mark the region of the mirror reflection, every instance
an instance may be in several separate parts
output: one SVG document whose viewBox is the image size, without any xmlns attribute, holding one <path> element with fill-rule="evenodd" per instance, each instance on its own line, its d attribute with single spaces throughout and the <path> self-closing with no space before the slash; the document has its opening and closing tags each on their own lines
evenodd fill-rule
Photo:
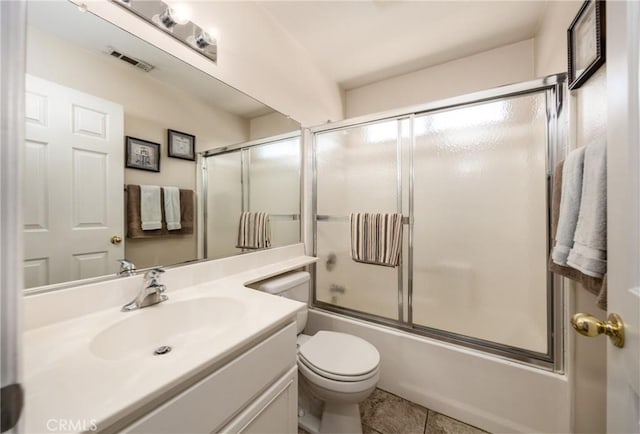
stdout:
<svg viewBox="0 0 640 434">
<path fill-rule="evenodd" d="M 214 236 L 206 236 L 205 253 L 208 258 L 221 258 L 235 254 L 238 248 L 244 251 L 262 247 L 259 240 L 245 239 L 244 234 L 250 237 L 266 229 L 269 244 L 272 248 L 300 242 L 300 178 L 301 146 L 299 134 L 290 134 L 265 141 L 260 141 L 233 151 L 219 153 L 214 151 L 206 153 L 203 164 L 206 171 L 205 187 L 206 213 L 205 219 L 207 233 Z M 266 213 L 269 217 L 268 228 L 263 228 L 260 221 L 241 222 L 239 228 L 237 216 L 242 213 Z"/>
<path fill-rule="evenodd" d="M 30 1 L 28 5 L 26 127 L 24 154 L 25 288 L 34 288 L 101 276 L 116 276 L 123 258 L 143 268 L 232 255 L 248 250 L 238 246 L 238 229 L 243 211 L 271 213 L 271 246 L 299 242 L 299 189 L 300 149 L 299 134 L 281 135 L 299 129 L 298 123 L 142 40 L 65 1 Z M 242 186 L 235 170 L 222 164 L 224 158 L 235 158 L 236 153 L 241 162 L 239 168 L 246 180 Z M 216 155 L 215 148 L 231 148 L 235 151 Z M 201 177 L 200 165 L 207 169 L 208 180 Z M 207 158 L 198 157 L 208 149 Z M 240 202 L 230 199 L 239 194 Z"/>
</svg>

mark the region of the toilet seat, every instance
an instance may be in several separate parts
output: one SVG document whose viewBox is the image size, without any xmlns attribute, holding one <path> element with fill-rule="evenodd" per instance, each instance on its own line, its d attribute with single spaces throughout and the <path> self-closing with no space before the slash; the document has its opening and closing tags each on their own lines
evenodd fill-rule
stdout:
<svg viewBox="0 0 640 434">
<path fill-rule="evenodd" d="M 334 381 L 347 382 L 354 382 L 365 381 L 375 376 L 378 372 L 380 357 L 376 348 L 368 342 L 358 337 L 343 333 L 327 331 L 319 331 L 315 336 L 298 339 L 300 346 L 298 352 L 299 366 L 303 366 L 317 375 Z"/>
<path fill-rule="evenodd" d="M 347 394 L 357 394 L 374 389 L 379 380 L 379 370 L 377 369 L 373 371 L 371 376 L 367 379 L 359 381 L 343 381 L 331 379 L 317 373 L 310 369 L 306 364 L 302 362 L 301 358 L 298 358 L 298 367 L 301 377 L 312 383 L 317 387 L 323 388 L 329 391 Z"/>
<path fill-rule="evenodd" d="M 364 374 L 360 375 L 341 375 L 326 371 L 321 368 L 316 366 L 311 363 L 306 359 L 299 352 L 298 357 L 298 365 L 304 365 L 308 369 L 312 371 L 316 374 L 328 379 L 336 381 L 347 382 L 354 382 L 367 380 L 376 374 L 378 370 L 378 367 Z"/>
</svg>

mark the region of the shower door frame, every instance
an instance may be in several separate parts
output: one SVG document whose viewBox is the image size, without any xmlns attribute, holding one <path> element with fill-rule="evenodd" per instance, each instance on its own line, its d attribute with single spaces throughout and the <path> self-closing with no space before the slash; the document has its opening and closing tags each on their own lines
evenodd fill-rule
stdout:
<svg viewBox="0 0 640 434">
<path fill-rule="evenodd" d="M 304 148 L 303 137 L 301 131 L 297 130 L 291 132 L 217 148 L 202 151 L 198 153 L 201 169 L 201 177 L 203 220 L 202 250 L 204 259 L 208 257 L 208 192 L 209 186 L 208 181 L 209 180 L 207 158 L 236 152 L 240 152 L 241 172 L 240 180 L 241 186 L 241 213 L 250 209 L 250 181 L 248 176 L 244 176 L 248 173 L 250 162 L 244 150 L 285 140 L 299 138 L 300 163 L 298 171 L 300 184 L 299 187 L 299 212 L 296 214 L 273 214 L 269 217 L 283 220 L 302 221 L 303 180 L 302 171 L 304 160 Z M 302 239 L 303 231 L 303 225 L 299 224 L 299 239 Z"/>
<path fill-rule="evenodd" d="M 316 138 L 318 134 L 374 124 L 379 122 L 397 120 L 399 130 L 402 120 L 410 118 L 409 173 L 409 190 L 408 217 L 403 215 L 403 220 L 408 222 L 408 280 L 407 295 L 408 313 L 406 321 L 403 314 L 403 286 L 398 286 L 399 303 L 397 320 L 320 301 L 316 298 L 316 264 L 312 266 L 312 288 L 311 307 L 349 317 L 368 321 L 456 345 L 477 350 L 558 373 L 563 373 L 565 369 L 565 331 L 564 323 L 568 301 L 563 278 L 547 271 L 547 353 L 541 353 L 443 330 L 414 324 L 412 316 L 413 308 L 413 262 L 414 150 L 415 146 L 414 127 L 414 116 L 530 94 L 544 93 L 546 98 L 546 186 L 547 254 L 551 248 L 551 208 L 555 166 L 566 154 L 568 147 L 568 118 L 566 74 L 558 74 L 539 79 L 500 87 L 419 105 L 354 118 L 310 128 L 312 163 L 312 205 L 313 255 L 317 257 L 317 221 L 333 220 L 331 216 L 319 216 L 317 212 L 317 147 Z M 402 172 L 401 150 L 398 149 L 398 201 L 402 200 L 401 182 Z M 402 282 L 402 271 L 400 266 L 398 283 Z M 398 148 L 403 138 L 398 137 Z"/>
</svg>

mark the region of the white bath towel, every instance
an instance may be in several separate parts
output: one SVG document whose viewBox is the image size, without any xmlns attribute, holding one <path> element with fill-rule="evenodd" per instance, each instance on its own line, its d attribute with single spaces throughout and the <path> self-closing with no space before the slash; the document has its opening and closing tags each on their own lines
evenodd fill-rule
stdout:
<svg viewBox="0 0 640 434">
<path fill-rule="evenodd" d="M 179 188 L 172 186 L 163 186 L 164 200 L 165 218 L 168 231 L 181 229 L 180 196 Z"/>
<path fill-rule="evenodd" d="M 140 197 L 140 208 L 141 224 L 142 230 L 152 230 L 161 229 L 162 225 L 160 190 L 160 186 L 150 185 L 140 185 L 141 192 Z"/>
<path fill-rule="evenodd" d="M 579 215 L 574 238 L 574 243 L 567 260 L 567 264 L 586 275 L 602 279 L 607 269 L 607 234 L 606 211 L 607 206 L 606 191 L 607 187 L 606 178 L 607 174 L 606 167 L 606 143 L 597 141 L 586 146 L 584 161 L 583 185 Z"/>
<path fill-rule="evenodd" d="M 580 148 L 571 152 L 567 157 L 563 167 L 562 190 L 555 245 L 552 251 L 552 259 L 554 263 L 563 266 L 567 266 L 567 258 L 572 247 L 579 214 L 582 192 L 584 160 L 585 152 L 585 148 Z"/>
</svg>

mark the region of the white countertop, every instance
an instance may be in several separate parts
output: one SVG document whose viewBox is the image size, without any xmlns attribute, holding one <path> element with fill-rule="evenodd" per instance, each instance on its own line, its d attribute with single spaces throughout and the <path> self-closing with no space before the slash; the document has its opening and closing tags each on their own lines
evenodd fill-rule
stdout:
<svg viewBox="0 0 640 434">
<path fill-rule="evenodd" d="M 132 312 L 123 313 L 117 306 L 29 330 L 24 335 L 25 432 L 30 433 L 52 432 L 46 425 L 59 427 L 62 420 L 80 424 L 74 431 L 91 430 L 94 423 L 100 431 L 122 418 L 135 412 L 203 371 L 212 371 L 226 362 L 228 357 L 272 330 L 292 321 L 303 304 L 246 288 L 245 284 L 313 263 L 317 258 L 301 256 L 282 261 L 252 268 L 243 272 L 176 290 L 168 290 L 169 301 Z M 114 360 L 106 360 L 91 350 L 91 340 L 109 326 L 136 315 L 149 315 L 174 303 L 203 297 L 221 297 L 238 301 L 244 307 L 238 325 L 212 336 L 200 333 L 197 339 L 186 339 L 186 344 L 177 336 L 167 343 L 174 349 L 164 356 L 140 356 L 139 352 Z M 148 349 L 149 355 L 158 343 L 140 342 L 140 348 L 151 345 Z"/>
</svg>

